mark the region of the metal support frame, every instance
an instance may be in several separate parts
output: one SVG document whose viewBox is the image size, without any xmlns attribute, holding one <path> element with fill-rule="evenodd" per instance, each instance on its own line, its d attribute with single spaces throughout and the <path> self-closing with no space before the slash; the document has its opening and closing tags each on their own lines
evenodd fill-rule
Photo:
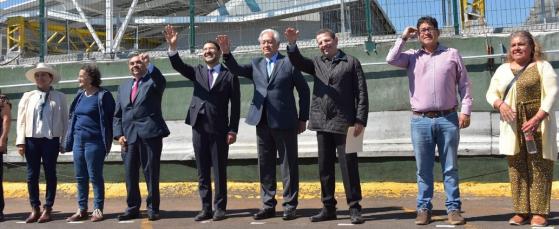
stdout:
<svg viewBox="0 0 559 229">
<path fill-rule="evenodd" d="M 45 12 L 46 14 L 46 9 L 45 0 L 39 0 L 39 25 L 40 23 L 39 32 L 39 45 L 40 49 L 39 52 L 39 58 L 40 62 L 44 62 L 44 58 L 47 53 L 46 52 L 46 17 Z"/>
<path fill-rule="evenodd" d="M 97 44 L 100 50 L 105 50 L 104 46 L 102 42 L 97 35 L 96 31 L 94 30 L 92 26 L 89 22 L 83 11 L 79 5 L 76 0 L 72 0 L 73 3 L 81 18 L 85 24 L 91 35 Z"/>
<path fill-rule="evenodd" d="M 376 48 L 376 44 L 372 39 L 372 35 L 373 31 L 372 24 L 371 0 L 365 0 L 365 9 L 366 21 L 367 37 L 367 41 L 365 41 L 365 50 L 369 55 L 371 51 L 377 53 Z"/>
<path fill-rule="evenodd" d="M 454 31 L 455 35 L 459 35 L 460 34 L 459 25 L 459 15 L 460 11 L 458 9 L 458 1 L 460 0 L 453 0 L 452 4 L 453 4 L 454 26 Z"/>
<path fill-rule="evenodd" d="M 346 38 L 346 27 L 345 23 L 346 23 L 345 9 L 345 5 L 344 0 L 341 0 L 340 3 L 340 17 L 341 29 L 340 33 L 342 34 L 343 37 L 341 38 L 344 39 Z"/>
<path fill-rule="evenodd" d="M 120 45 L 120 43 L 124 34 L 129 23 L 133 13 L 134 13 L 138 0 L 133 0 L 131 5 L 128 11 L 125 19 L 123 23 L 119 29 L 116 37 L 113 41 L 112 49 L 113 51 L 117 51 Z"/>
<path fill-rule="evenodd" d="M 446 1 L 448 0 L 441 0 L 441 5 L 442 15 L 442 19 L 443 25 L 445 25 L 446 26 L 448 22 L 447 23 L 446 7 Z"/>
<path fill-rule="evenodd" d="M 6 53 L 7 55 L 13 52 L 18 52 L 19 54 L 25 45 L 24 40 L 25 42 L 25 22 L 23 17 L 15 17 L 17 18 L 12 18 L 8 20 L 7 27 L 6 46 L 7 45 L 6 49 Z"/>
<path fill-rule="evenodd" d="M 545 0 L 540 0 L 540 12 L 544 26 L 547 24 L 546 9 L 545 5 Z M 555 10 L 554 8 L 553 10 Z"/>
<path fill-rule="evenodd" d="M 190 52 L 191 54 L 195 52 L 195 0 L 189 0 L 189 7 L 190 25 L 190 40 Z"/>
<path fill-rule="evenodd" d="M 113 38 L 113 8 L 114 8 L 113 4 L 113 0 L 105 0 L 106 7 L 105 16 L 105 27 L 106 32 L 105 43 L 105 52 L 103 53 L 113 53 L 112 46 L 113 48 L 113 42 L 112 44 Z"/>
</svg>

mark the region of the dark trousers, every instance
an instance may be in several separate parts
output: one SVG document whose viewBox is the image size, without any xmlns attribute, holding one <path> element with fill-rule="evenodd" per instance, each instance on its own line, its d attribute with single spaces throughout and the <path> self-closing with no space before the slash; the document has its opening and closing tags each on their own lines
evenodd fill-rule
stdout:
<svg viewBox="0 0 559 229">
<path fill-rule="evenodd" d="M 56 166 L 58 156 L 60 147 L 59 138 L 48 139 L 46 138 L 25 138 L 25 155 L 27 166 L 27 183 L 30 203 L 33 208 L 42 206 L 39 197 L 39 180 L 41 161 L 42 160 L 46 183 L 46 200 L 45 207 L 52 208 L 55 200 L 57 183 Z"/>
<path fill-rule="evenodd" d="M 159 187 L 160 169 L 160 162 L 162 147 L 162 138 L 153 138 L 147 139 L 137 138 L 136 142 L 128 144 L 127 151 L 123 156 L 125 168 L 125 176 L 127 192 L 127 197 L 126 199 L 128 207 L 125 212 L 133 214 L 138 213 L 141 205 L 141 197 L 139 187 L 139 170 L 141 166 L 147 186 L 148 194 L 146 201 L 148 213 L 153 214 L 159 213 L 160 197 Z"/>
<path fill-rule="evenodd" d="M 357 153 L 352 153 L 346 154 L 345 147 L 346 135 L 324 132 L 317 132 L 318 151 L 319 173 L 321 185 L 321 197 L 324 207 L 332 209 L 336 206 L 337 202 L 335 199 L 335 169 L 336 151 L 338 156 L 338 160 L 340 167 L 347 203 L 350 209 L 352 208 L 361 209 L 359 202 L 362 198 L 359 174 Z"/>
<path fill-rule="evenodd" d="M 226 210 L 227 200 L 227 163 L 229 146 L 226 141 L 227 135 L 226 133 L 212 133 L 205 128 L 204 128 L 199 125 L 206 125 L 204 119 L 199 117 L 197 124 L 192 130 L 192 138 L 195 156 L 198 175 L 198 187 L 203 209 L 210 211 L 212 210 L 211 170 L 213 166 L 215 196 L 213 204 L 215 209 Z"/>
<path fill-rule="evenodd" d="M 277 202 L 275 198 L 276 190 L 276 159 L 278 155 L 280 164 L 283 186 L 283 197 L 284 201 L 283 205 L 284 209 L 295 209 L 298 204 L 299 181 L 298 162 L 297 133 L 296 129 L 283 130 L 270 128 L 262 122 L 256 127 L 257 137 L 257 145 L 259 169 L 259 174 L 261 186 L 261 196 L 264 208 L 275 208 Z"/>
</svg>

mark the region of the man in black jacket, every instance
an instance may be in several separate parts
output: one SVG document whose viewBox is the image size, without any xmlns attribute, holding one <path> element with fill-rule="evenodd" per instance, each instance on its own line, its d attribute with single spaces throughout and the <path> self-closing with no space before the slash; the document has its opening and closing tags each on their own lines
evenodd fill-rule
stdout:
<svg viewBox="0 0 559 229">
<path fill-rule="evenodd" d="M 309 129 L 317 131 L 318 151 L 323 208 L 320 213 L 309 218 L 313 222 L 336 219 L 336 201 L 334 196 L 335 186 L 334 166 L 337 152 L 348 205 L 350 209 L 351 223 L 356 224 L 364 223 L 359 202 L 362 199 L 358 169 L 357 152 L 345 152 L 346 135 L 350 126 L 354 126 L 353 136 L 359 136 L 366 125 L 368 114 L 368 97 L 366 81 L 360 62 L 352 56 L 346 54 L 337 48 L 338 39 L 332 31 L 327 29 L 320 30 L 315 37 L 322 55 L 309 59 L 302 56 L 297 47 L 296 43 L 298 36 L 298 31 L 293 28 L 289 28 L 284 32 L 288 41 L 287 52 L 290 60 L 296 68 L 313 76 L 314 80 L 312 103 L 311 107 Z"/>
<path fill-rule="evenodd" d="M 227 201 L 226 170 L 229 146 L 235 142 L 239 124 L 240 112 L 240 91 L 238 78 L 227 69 L 219 63 L 221 52 L 219 45 L 214 41 L 207 41 L 203 47 L 203 58 L 206 65 L 191 66 L 182 62 L 177 52 L 177 40 L 178 34 L 171 25 L 165 27 L 165 37 L 169 46 L 169 57 L 173 68 L 186 78 L 192 81 L 194 89 L 192 100 L 188 110 L 185 123 L 192 126 L 192 137 L 199 180 L 199 192 L 202 202 L 202 210 L 195 218 L 196 222 L 212 218 L 216 221 L 224 219 Z M 215 189 L 214 210 L 212 214 L 211 167 L 213 167 Z"/>
</svg>

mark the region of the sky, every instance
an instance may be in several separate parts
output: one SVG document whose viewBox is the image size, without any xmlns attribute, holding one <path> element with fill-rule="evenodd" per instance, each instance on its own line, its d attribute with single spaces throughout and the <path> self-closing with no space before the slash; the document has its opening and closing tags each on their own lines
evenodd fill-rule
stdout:
<svg viewBox="0 0 559 229">
<path fill-rule="evenodd" d="M 450 2 L 447 0 L 377 0 L 384 10 L 399 33 L 407 26 L 414 26 L 418 18 L 426 15 L 435 17 L 439 23 L 439 27 L 443 27 L 443 18 L 442 1 Z M 521 24 L 525 21 L 534 5 L 534 0 L 486 0 L 486 21 L 490 27 L 506 27 L 517 26 Z M 447 15 L 447 22 L 452 24 L 452 14 L 449 19 Z M 468 0 L 471 2 L 474 0 Z"/>
<path fill-rule="evenodd" d="M 407 25 L 414 25 L 419 17 L 427 15 L 434 16 L 438 21 L 440 27 L 444 26 L 444 20 L 442 6 L 443 1 L 448 3 L 455 0 L 376 0 L 382 7 L 384 11 L 389 17 L 398 32 L 402 31 Z M 524 22 L 529 14 L 530 10 L 533 8 L 534 2 L 540 0 L 486 0 L 486 20 L 489 26 L 496 27 L 504 27 L 517 26 Z M 34 0 L 0 0 L 0 9 L 17 4 Z M 452 24 L 452 14 L 447 17 L 447 22 Z M 467 0 L 471 2 L 472 0 Z"/>
<path fill-rule="evenodd" d="M 31 1 L 33 0 L 0 0 L 0 9 L 4 9 L 10 6 L 17 5 L 15 4 L 20 4 L 26 2 Z"/>
</svg>

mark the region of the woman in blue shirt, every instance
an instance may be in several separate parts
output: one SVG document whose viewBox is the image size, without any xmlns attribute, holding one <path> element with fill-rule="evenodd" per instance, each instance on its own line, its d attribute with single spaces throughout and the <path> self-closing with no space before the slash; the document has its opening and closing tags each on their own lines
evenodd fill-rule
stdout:
<svg viewBox="0 0 559 229">
<path fill-rule="evenodd" d="M 77 198 L 79 207 L 78 211 L 67 219 L 67 222 L 85 220 L 88 216 L 88 208 L 89 180 L 92 183 L 94 195 L 94 209 L 91 216 L 91 221 L 95 222 L 103 220 L 104 191 L 103 165 L 106 154 L 110 152 L 112 141 L 112 125 L 115 106 L 115 102 L 111 93 L 100 86 L 101 82 L 101 75 L 99 69 L 93 64 L 84 64 L 79 71 L 78 81 L 80 89 L 70 107 L 69 118 L 69 127 L 66 136 L 65 147 L 67 151 L 73 151 L 73 156 L 78 192 Z"/>
</svg>

